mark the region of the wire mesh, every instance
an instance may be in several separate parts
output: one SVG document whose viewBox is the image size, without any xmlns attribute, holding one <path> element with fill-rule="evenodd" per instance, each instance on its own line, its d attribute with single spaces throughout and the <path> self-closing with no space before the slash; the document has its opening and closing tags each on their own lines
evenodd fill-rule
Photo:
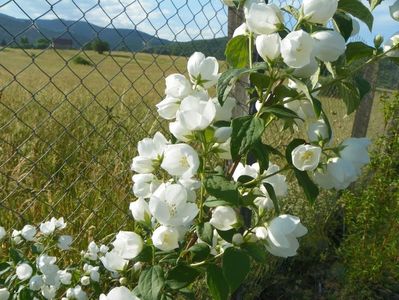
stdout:
<svg viewBox="0 0 399 300">
<path fill-rule="evenodd" d="M 128 203 L 132 201 L 130 161 L 136 152 L 136 142 L 158 130 L 164 131 L 166 124 L 159 120 L 153 108 L 164 96 L 164 77 L 175 72 L 185 73 L 187 57 L 174 56 L 170 48 L 180 51 L 182 55 L 197 50 L 196 40 L 209 40 L 201 43 L 203 47 L 210 47 L 216 39 L 227 35 L 227 15 L 225 6 L 218 0 L 178 1 L 84 0 L 44 0 L 38 1 L 12 0 L 0 2 L 0 213 L 2 226 L 18 228 L 24 223 L 38 223 L 52 216 L 65 216 L 77 240 L 85 240 L 89 237 L 96 238 L 129 225 Z M 107 41 L 110 47 L 101 55 L 90 49 L 92 43 L 99 40 Z"/>
</svg>

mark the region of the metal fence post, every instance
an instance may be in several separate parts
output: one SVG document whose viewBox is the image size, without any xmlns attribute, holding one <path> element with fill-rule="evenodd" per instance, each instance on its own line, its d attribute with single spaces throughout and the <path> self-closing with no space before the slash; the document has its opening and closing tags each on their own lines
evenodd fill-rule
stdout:
<svg viewBox="0 0 399 300">
<path fill-rule="evenodd" d="M 372 110 L 374 99 L 375 97 L 376 83 L 378 75 L 379 65 L 377 64 L 372 64 L 365 68 L 364 76 L 366 80 L 368 80 L 371 86 L 371 90 L 364 98 L 355 114 L 355 118 L 352 130 L 352 137 L 360 138 L 366 136 L 368 128 Z"/>
</svg>

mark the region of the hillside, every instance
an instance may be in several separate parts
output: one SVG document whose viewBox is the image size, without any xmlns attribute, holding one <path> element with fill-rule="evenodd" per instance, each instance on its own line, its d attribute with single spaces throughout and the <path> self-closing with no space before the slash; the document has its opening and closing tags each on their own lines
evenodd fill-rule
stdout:
<svg viewBox="0 0 399 300">
<path fill-rule="evenodd" d="M 187 42 L 172 42 L 166 45 L 161 45 L 148 48 L 143 51 L 143 52 L 160 54 L 167 55 L 181 56 L 190 57 L 193 52 L 198 51 L 202 52 L 208 56 L 213 56 L 220 60 L 225 60 L 224 50 L 228 41 L 227 37 L 222 37 L 224 38 L 220 38 L 205 40 L 199 40 Z"/>
<path fill-rule="evenodd" d="M 95 38 L 99 38 L 106 41 L 110 44 L 111 50 L 125 49 L 131 51 L 141 51 L 146 48 L 170 43 L 169 41 L 162 39 L 153 36 L 137 30 L 108 28 L 104 28 L 82 21 L 71 21 L 59 19 L 49 20 L 37 20 L 34 22 L 30 20 L 15 18 L 4 14 L 0 14 L 0 41 L 4 41 L 8 43 L 12 42 L 15 36 L 15 41 L 19 42 L 20 38 L 27 37 L 30 43 L 34 43 L 40 39 L 45 38 L 50 40 L 54 38 L 68 38 L 72 40 L 74 48 L 80 48 Z"/>
</svg>

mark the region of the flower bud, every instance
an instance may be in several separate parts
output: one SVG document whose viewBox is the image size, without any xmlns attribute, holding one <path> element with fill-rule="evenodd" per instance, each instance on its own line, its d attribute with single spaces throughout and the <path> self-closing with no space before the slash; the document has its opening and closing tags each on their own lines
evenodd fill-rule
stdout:
<svg viewBox="0 0 399 300">
<path fill-rule="evenodd" d="M 6 235 L 6 229 L 5 231 L 4 227 L 0 226 L 0 242 Z"/>
<path fill-rule="evenodd" d="M 335 31 L 320 31 L 313 34 L 312 35 L 315 41 L 315 56 L 321 60 L 325 62 L 334 62 L 345 52 L 346 48 L 346 44 L 345 40 L 342 35 Z"/>
<path fill-rule="evenodd" d="M 265 35 L 259 35 L 256 39 L 256 48 L 260 56 L 266 61 L 270 60 L 271 61 L 275 60 L 277 58 L 281 55 L 280 47 L 281 43 L 281 37 L 276 33 L 273 34 Z"/>
<path fill-rule="evenodd" d="M 134 219 L 139 222 L 143 222 L 146 223 L 150 221 L 151 219 L 151 212 L 150 212 L 148 203 L 142 198 L 140 198 L 134 202 L 130 203 L 130 204 L 129 208 L 132 214 Z"/>
<path fill-rule="evenodd" d="M 281 53 L 284 61 L 289 67 L 294 68 L 301 68 L 309 64 L 314 56 L 313 53 L 315 43 L 312 37 L 306 32 L 302 30 L 290 32 L 282 41 L 281 44 Z"/>
<path fill-rule="evenodd" d="M 124 286 L 127 285 L 128 281 L 126 277 L 121 277 L 119 280 L 120 285 Z"/>
<path fill-rule="evenodd" d="M 22 264 L 18 266 L 17 266 L 16 270 L 16 274 L 19 280 L 23 281 L 29 279 L 32 275 L 33 270 L 31 266 L 29 264 L 25 263 Z"/>
<path fill-rule="evenodd" d="M 379 34 L 375 36 L 374 40 L 374 44 L 376 48 L 379 48 L 382 44 L 384 41 L 384 37 L 381 35 Z"/>
<path fill-rule="evenodd" d="M 90 277 L 88 276 L 83 276 L 80 281 L 83 286 L 86 286 L 90 284 Z"/>
<path fill-rule="evenodd" d="M 239 246 L 244 243 L 244 240 L 242 234 L 238 233 L 237 233 L 233 235 L 232 240 L 233 245 L 238 246 Z"/>
<path fill-rule="evenodd" d="M 238 222 L 236 213 L 234 209 L 228 206 L 219 206 L 213 211 L 211 220 L 209 222 L 212 226 L 219 230 L 223 231 L 227 231 L 233 229 L 233 226 Z"/>
</svg>

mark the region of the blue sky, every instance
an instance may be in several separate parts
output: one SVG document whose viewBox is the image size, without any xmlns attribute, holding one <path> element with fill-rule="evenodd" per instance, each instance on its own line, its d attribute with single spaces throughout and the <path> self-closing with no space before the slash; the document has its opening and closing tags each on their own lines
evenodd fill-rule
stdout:
<svg viewBox="0 0 399 300">
<path fill-rule="evenodd" d="M 78 20 L 84 18 L 93 24 L 110 27 L 136 29 L 171 40 L 187 40 L 225 36 L 227 31 L 227 16 L 226 9 L 220 0 L 99 0 L 0 0 L 0 13 L 6 14 L 21 18 L 31 17 L 36 18 L 52 19 L 59 17 L 70 20 Z M 390 16 L 388 7 L 396 0 L 385 0 L 383 4 L 375 10 L 375 27 L 372 35 L 364 25 L 359 36 L 370 43 L 374 34 L 381 33 L 387 38 L 399 31 L 399 23 L 394 21 Z M 281 0 L 285 3 L 295 2 L 299 4 L 299 0 Z"/>
</svg>

